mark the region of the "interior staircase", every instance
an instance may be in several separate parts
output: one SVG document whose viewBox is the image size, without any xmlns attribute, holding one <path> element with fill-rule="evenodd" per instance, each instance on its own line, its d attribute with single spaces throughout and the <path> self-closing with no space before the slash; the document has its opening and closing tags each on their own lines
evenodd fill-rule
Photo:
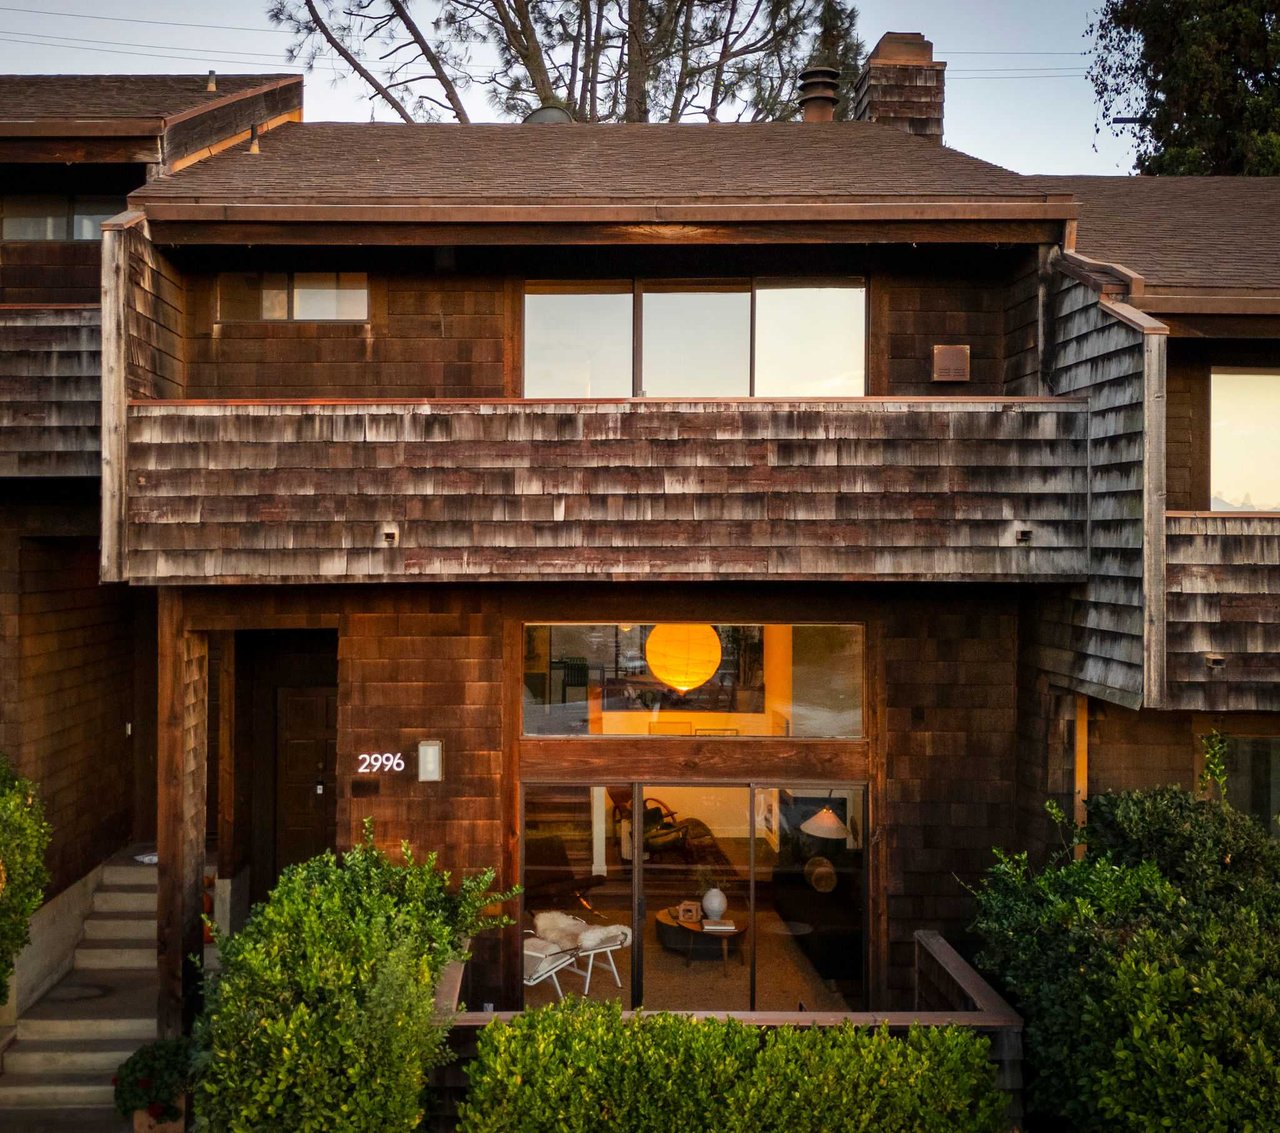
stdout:
<svg viewBox="0 0 1280 1133">
<path fill-rule="evenodd" d="M 64 1127 L 60 1124 L 39 1124 L 35 1110 L 76 1119 L 75 1129 L 119 1129 L 119 1119 L 114 1116 L 111 1079 L 120 1063 L 157 1033 L 156 917 L 157 867 L 139 864 L 126 854 L 107 863 L 75 954 L 73 970 L 18 1019 L 15 1041 L 0 1056 L 0 1129 Z"/>
</svg>

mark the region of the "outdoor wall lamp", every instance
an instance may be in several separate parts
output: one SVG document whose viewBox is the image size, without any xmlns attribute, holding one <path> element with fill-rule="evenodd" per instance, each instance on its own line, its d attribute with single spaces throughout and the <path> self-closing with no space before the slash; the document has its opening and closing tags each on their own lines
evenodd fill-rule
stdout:
<svg viewBox="0 0 1280 1133">
<path fill-rule="evenodd" d="M 419 742 L 418 749 L 418 780 L 422 782 L 438 782 L 442 780 L 442 740 L 424 740 Z"/>
</svg>

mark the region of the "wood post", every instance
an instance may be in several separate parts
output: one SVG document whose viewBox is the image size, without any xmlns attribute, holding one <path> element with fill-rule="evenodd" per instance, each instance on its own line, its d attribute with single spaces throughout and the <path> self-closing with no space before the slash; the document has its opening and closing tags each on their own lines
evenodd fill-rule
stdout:
<svg viewBox="0 0 1280 1133">
<path fill-rule="evenodd" d="M 159 1034 L 173 1037 L 183 1032 L 195 1011 L 198 972 L 191 958 L 201 953 L 207 745 L 208 655 L 206 636 L 186 631 L 181 590 L 161 589 L 158 596 L 157 810 L 157 848 L 159 863 L 157 963 L 160 986 L 158 1005 Z"/>
</svg>

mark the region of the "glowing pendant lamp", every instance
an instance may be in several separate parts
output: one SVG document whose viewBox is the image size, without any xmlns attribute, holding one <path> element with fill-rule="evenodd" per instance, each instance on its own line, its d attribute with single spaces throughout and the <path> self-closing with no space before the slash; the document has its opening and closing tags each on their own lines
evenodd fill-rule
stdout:
<svg viewBox="0 0 1280 1133">
<path fill-rule="evenodd" d="M 722 652 L 719 636 L 711 625 L 697 624 L 668 623 L 655 625 L 649 635 L 645 645 L 645 657 L 650 670 L 659 680 L 683 694 L 707 682 L 716 672 L 721 662 Z"/>
<path fill-rule="evenodd" d="M 845 823 L 840 820 L 830 806 L 829 802 L 816 813 L 801 823 L 799 828 L 802 832 L 816 838 L 831 840 L 843 840 L 851 837 L 851 832 Z M 828 800 L 833 796 L 833 791 L 829 793 Z"/>
</svg>

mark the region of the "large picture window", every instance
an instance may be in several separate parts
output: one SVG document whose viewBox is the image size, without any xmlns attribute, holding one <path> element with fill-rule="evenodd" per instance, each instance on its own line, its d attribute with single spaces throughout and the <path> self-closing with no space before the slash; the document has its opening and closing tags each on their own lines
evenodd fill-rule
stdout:
<svg viewBox="0 0 1280 1133">
<path fill-rule="evenodd" d="M 595 284 L 528 284 L 525 301 L 524 393 L 528 397 L 564 398 L 661 397 L 856 397 L 865 394 L 865 289 L 844 281 L 722 280 L 718 281 L 630 281 Z"/>
<path fill-rule="evenodd" d="M 1248 370 L 1215 370 L 1212 374 L 1210 418 L 1210 468 L 1211 508 L 1216 511 L 1280 511 L 1280 465 L 1275 456 L 1280 437 L 1280 372 L 1263 372 Z"/>
<path fill-rule="evenodd" d="M 1238 810 L 1252 815 L 1265 826 L 1272 837 L 1280 837 L 1280 738 L 1232 737 L 1227 739 L 1227 800 Z"/>
<path fill-rule="evenodd" d="M 524 734 L 536 736 L 638 736 L 856 738 L 863 736 L 863 627 L 855 625 L 659 623 L 655 624 L 545 624 L 524 628 Z"/>
</svg>

